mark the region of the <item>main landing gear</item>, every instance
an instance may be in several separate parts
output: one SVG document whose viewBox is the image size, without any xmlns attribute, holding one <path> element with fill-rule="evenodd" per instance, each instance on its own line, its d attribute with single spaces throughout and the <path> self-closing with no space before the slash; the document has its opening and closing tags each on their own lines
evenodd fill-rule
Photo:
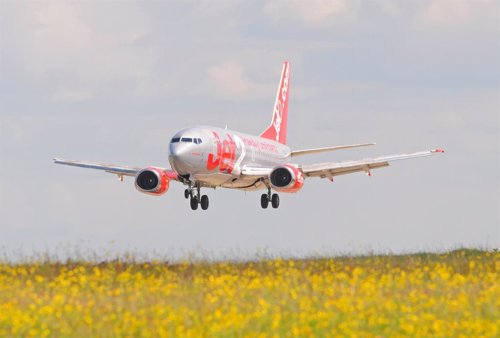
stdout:
<svg viewBox="0 0 500 338">
<path fill-rule="evenodd" d="M 202 210 L 207 210 L 209 206 L 209 199 L 207 195 L 201 195 L 200 190 L 200 186 L 198 185 L 197 184 L 196 189 L 190 187 L 184 191 L 184 196 L 186 199 L 190 199 L 190 206 L 192 210 L 197 210 L 199 205 L 200 205 Z"/>
<path fill-rule="evenodd" d="M 268 207 L 270 201 L 272 206 L 272 207 L 276 209 L 279 207 L 280 199 L 279 200 L 279 195 L 275 193 L 273 194 L 272 195 L 271 190 L 272 189 L 268 188 L 268 193 L 266 194 L 262 194 L 261 197 L 261 206 L 264 210 L 265 209 Z"/>
</svg>

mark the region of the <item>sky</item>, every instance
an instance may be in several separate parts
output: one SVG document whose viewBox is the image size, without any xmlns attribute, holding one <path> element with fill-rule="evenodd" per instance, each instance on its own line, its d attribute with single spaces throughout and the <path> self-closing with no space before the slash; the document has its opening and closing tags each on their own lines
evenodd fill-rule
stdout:
<svg viewBox="0 0 500 338">
<path fill-rule="evenodd" d="M 10 257 L 45 252 L 66 255 L 132 253 L 176 259 L 207 257 L 216 259 L 382 252 L 440 251 L 461 247 L 498 248 L 500 241 L 500 1 L 483 0 L 361 1 L 354 0 L 268 1 L 0 1 L 0 252 Z M 260 192 L 245 192 L 221 189 L 203 191 L 210 196 L 210 210 L 193 212 L 183 196 L 184 187 L 173 181 L 167 194 L 157 198 L 137 192 L 130 177 L 121 184 L 113 174 L 54 165 L 51 158 L 55 157 L 138 166 L 168 166 L 168 141 L 176 131 L 197 124 L 218 126 L 258 135 L 269 124 L 283 60 L 291 62 L 291 82 L 287 141 L 292 150 L 354 143 L 377 142 L 377 146 L 298 158 L 301 163 L 349 160 L 444 147 L 445 155 L 401 161 L 373 172 L 371 178 L 361 173 L 337 177 L 334 183 L 316 178 L 308 179 L 298 194 L 281 194 L 280 209 L 260 209 Z"/>
</svg>

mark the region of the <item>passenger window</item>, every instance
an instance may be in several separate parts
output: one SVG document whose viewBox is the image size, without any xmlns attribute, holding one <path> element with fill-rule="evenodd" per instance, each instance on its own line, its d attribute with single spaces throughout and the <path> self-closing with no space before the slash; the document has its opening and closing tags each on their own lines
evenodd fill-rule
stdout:
<svg viewBox="0 0 500 338">
<path fill-rule="evenodd" d="M 181 140 L 181 142 L 193 143 L 191 142 L 193 142 L 192 138 L 184 138 L 184 136 Z"/>
<path fill-rule="evenodd" d="M 178 138 L 172 138 L 171 143 L 178 143 L 180 140 L 180 138 L 176 137 Z"/>
</svg>

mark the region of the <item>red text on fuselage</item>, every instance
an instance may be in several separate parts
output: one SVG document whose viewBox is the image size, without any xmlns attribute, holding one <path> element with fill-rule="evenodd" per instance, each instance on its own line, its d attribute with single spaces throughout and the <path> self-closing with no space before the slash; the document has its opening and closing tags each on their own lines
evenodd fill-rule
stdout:
<svg viewBox="0 0 500 338">
<path fill-rule="evenodd" d="M 211 171 L 219 167 L 219 171 L 224 172 L 231 173 L 234 167 L 235 158 L 236 154 L 237 146 L 230 134 L 227 134 L 227 139 L 221 141 L 219 136 L 217 132 L 213 132 L 215 138 L 216 148 L 216 153 L 209 153 L 207 161 L 207 169 Z"/>
</svg>

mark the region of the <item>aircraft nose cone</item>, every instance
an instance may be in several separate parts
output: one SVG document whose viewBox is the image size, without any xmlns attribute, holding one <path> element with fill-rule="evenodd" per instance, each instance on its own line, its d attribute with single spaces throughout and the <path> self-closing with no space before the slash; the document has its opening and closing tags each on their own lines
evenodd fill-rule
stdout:
<svg viewBox="0 0 500 338">
<path fill-rule="evenodd" d="M 186 153 L 186 147 L 182 147 L 178 145 L 171 145 L 170 148 L 170 156 L 176 159 L 181 159 Z"/>
<path fill-rule="evenodd" d="M 180 174 L 184 174 L 189 173 L 192 168 L 192 164 L 190 162 L 190 158 L 189 153 L 190 155 L 189 145 L 185 144 L 170 144 L 170 151 L 169 160 L 173 168 Z"/>
</svg>

